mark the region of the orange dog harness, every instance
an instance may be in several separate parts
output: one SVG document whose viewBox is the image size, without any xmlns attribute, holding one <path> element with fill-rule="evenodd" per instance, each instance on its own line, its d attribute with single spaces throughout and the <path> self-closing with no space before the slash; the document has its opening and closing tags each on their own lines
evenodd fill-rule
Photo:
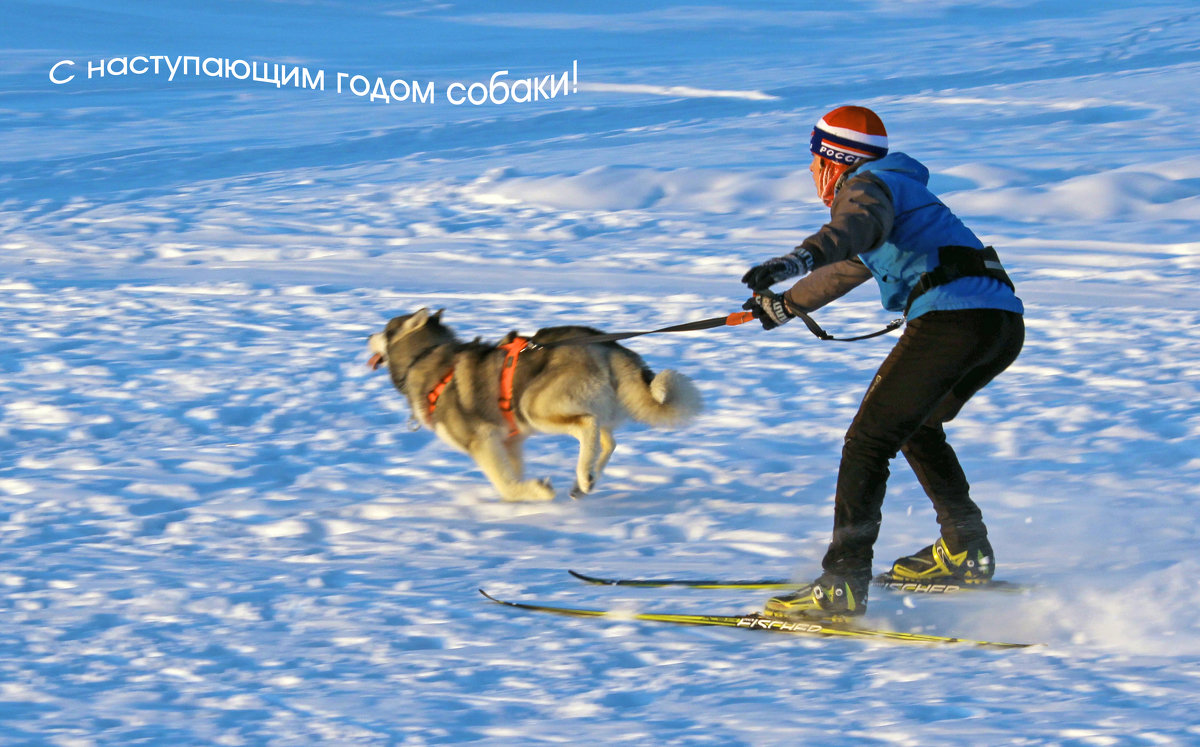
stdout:
<svg viewBox="0 0 1200 747">
<path fill-rule="evenodd" d="M 514 385 L 516 365 L 519 356 L 528 346 L 528 339 L 516 336 L 510 343 L 499 346 L 506 354 L 501 371 L 499 399 L 498 403 L 501 412 L 509 426 L 509 438 L 519 433 L 514 410 Z M 427 415 L 431 424 L 438 400 L 454 376 L 453 367 L 427 395 Z"/>
<path fill-rule="evenodd" d="M 514 401 L 514 383 L 516 366 L 519 355 L 528 347 L 528 339 L 516 336 L 512 341 L 499 347 L 507 352 L 501 372 L 500 386 L 499 405 L 501 412 L 509 426 L 509 438 L 517 435 L 519 431 L 513 409 Z"/>
</svg>

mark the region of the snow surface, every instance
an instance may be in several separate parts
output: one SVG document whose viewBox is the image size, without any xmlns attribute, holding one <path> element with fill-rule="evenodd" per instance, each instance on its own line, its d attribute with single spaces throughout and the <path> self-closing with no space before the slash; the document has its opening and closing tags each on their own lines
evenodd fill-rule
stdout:
<svg viewBox="0 0 1200 747">
<path fill-rule="evenodd" d="M 1200 13 L 1192 0 L 971 0 L 642 4 L 622 0 L 582 10 L 541 3 L 254 0 L 211 2 L 5 0 L 0 55 L 0 668 L 0 744 L 563 744 L 1200 744 L 1200 610 L 1198 545 L 1200 284 Z M 814 119 L 850 101 L 881 111 L 895 147 L 926 161 L 945 200 L 1002 253 L 1028 307 L 1029 342 L 1018 364 L 979 396 L 950 429 L 987 517 L 1003 577 L 1037 586 L 1036 593 L 933 600 L 875 594 L 868 619 L 898 629 L 1046 644 L 1019 652 L 824 641 L 634 623 L 533 616 L 487 603 L 476 592 L 603 608 L 745 611 L 762 605 L 764 592 L 612 589 L 579 585 L 564 573 L 813 577 L 831 527 L 831 496 L 841 438 L 869 377 L 892 341 L 821 344 L 798 324 L 769 333 L 750 326 L 631 342 L 655 369 L 674 367 L 699 382 L 708 411 L 679 433 L 629 427 L 596 494 L 578 502 L 503 505 L 468 459 L 406 425 L 407 408 L 384 376 L 367 371 L 365 338 L 394 314 L 438 306 L 465 338 L 571 323 L 638 330 L 736 311 L 745 295 L 737 280 L 750 262 L 789 250 L 827 215 L 811 193 L 804 147 Z M 194 75 L 86 76 L 86 63 L 141 54 L 281 62 L 327 72 L 324 91 Z M 901 461 L 890 484 L 876 566 L 931 541 L 936 527 L 921 489 Z M 562 74 L 578 59 L 578 88 L 548 101 L 453 107 L 442 96 L 449 83 Z M 436 83 L 436 102 L 388 104 L 334 90 L 336 72 Z M 890 319 L 867 288 L 818 314 L 834 332 L 868 331 Z M 566 438 L 531 441 L 531 470 L 569 488 L 574 449 Z M 50 67 L 69 58 L 76 80 L 52 85 Z"/>
</svg>

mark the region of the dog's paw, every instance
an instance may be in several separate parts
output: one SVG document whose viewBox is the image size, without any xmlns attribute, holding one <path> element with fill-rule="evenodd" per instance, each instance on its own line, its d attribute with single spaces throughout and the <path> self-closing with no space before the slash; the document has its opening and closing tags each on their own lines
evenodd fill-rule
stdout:
<svg viewBox="0 0 1200 747">
<path fill-rule="evenodd" d="M 577 480 L 570 491 L 570 497 L 573 499 L 579 499 L 592 492 L 595 486 L 595 478 L 592 474 L 588 474 L 585 480 Z"/>
<path fill-rule="evenodd" d="M 520 483 L 517 490 L 504 498 L 508 501 L 517 502 L 543 502 L 552 500 L 556 495 L 549 479 L 531 480 Z"/>
</svg>

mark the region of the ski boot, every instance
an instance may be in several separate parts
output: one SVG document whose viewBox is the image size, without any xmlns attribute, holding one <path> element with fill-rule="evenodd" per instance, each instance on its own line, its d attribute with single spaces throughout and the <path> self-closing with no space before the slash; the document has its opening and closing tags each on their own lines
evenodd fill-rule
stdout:
<svg viewBox="0 0 1200 747">
<path fill-rule="evenodd" d="M 952 552 L 942 537 L 935 542 L 910 556 L 903 557 L 895 561 L 890 572 L 884 576 L 891 581 L 924 583 L 952 581 L 970 585 L 985 585 L 992 580 L 995 570 L 994 552 L 986 538 L 970 542 L 958 553 Z"/>
<path fill-rule="evenodd" d="M 792 593 L 771 598 L 765 604 L 764 615 L 788 619 L 829 619 L 862 615 L 865 611 L 869 581 L 859 580 L 826 572 L 815 581 L 800 588 Z"/>
</svg>

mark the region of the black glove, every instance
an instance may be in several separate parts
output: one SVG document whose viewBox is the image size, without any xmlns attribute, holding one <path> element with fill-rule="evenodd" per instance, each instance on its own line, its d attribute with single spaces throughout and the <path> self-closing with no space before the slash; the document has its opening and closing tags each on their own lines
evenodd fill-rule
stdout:
<svg viewBox="0 0 1200 747">
<path fill-rule="evenodd" d="M 751 290 L 756 292 L 767 289 L 772 285 L 778 282 L 805 274 L 812 269 L 812 257 L 807 251 L 799 250 L 792 253 L 768 260 L 753 267 L 742 276 L 741 281 L 748 286 Z"/>
<path fill-rule="evenodd" d="M 751 311 L 754 317 L 761 322 L 765 330 L 773 329 L 793 319 L 795 315 L 788 308 L 782 296 L 774 294 L 769 291 L 765 291 L 754 295 L 743 304 L 743 309 Z"/>
</svg>

